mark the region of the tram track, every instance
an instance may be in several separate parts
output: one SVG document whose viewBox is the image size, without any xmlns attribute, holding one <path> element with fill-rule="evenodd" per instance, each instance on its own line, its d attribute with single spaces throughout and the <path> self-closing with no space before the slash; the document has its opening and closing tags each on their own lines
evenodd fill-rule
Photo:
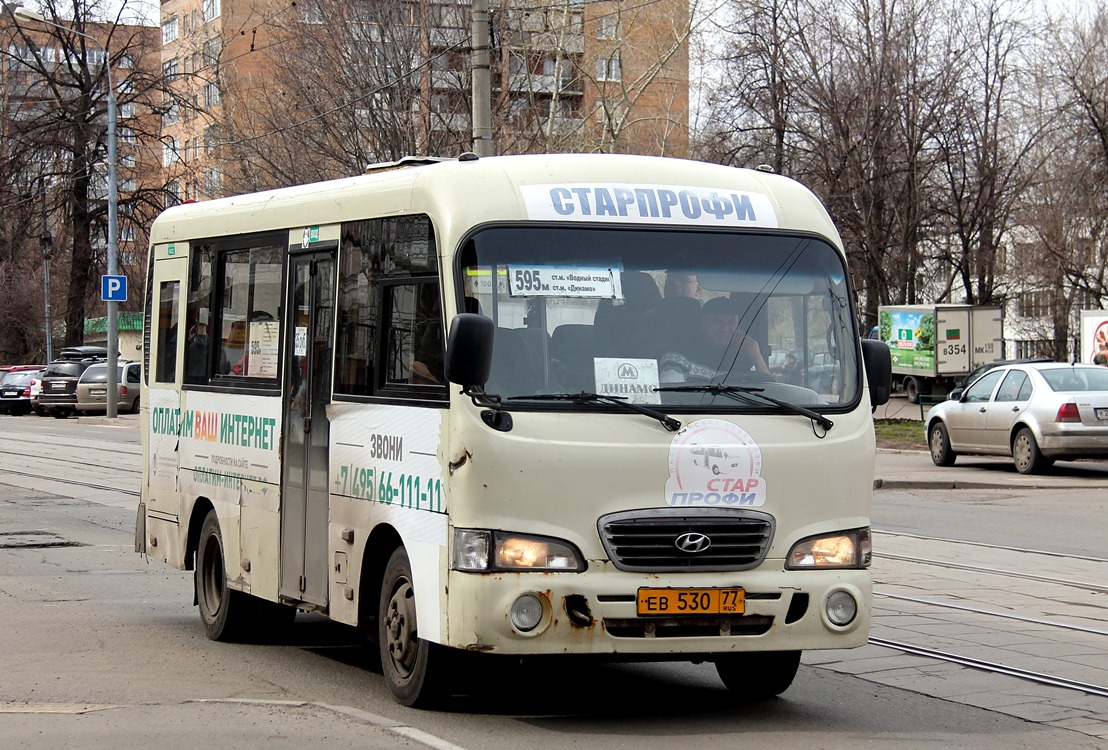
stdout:
<svg viewBox="0 0 1108 750">
<path fill-rule="evenodd" d="M 969 668 L 994 674 L 1001 674 L 1024 680 L 1091 695 L 1108 698 L 1108 687 L 1101 686 L 988 661 L 903 642 L 871 637 L 868 642 L 873 645 L 925 657 L 961 665 Z"/>
<path fill-rule="evenodd" d="M 874 558 L 886 563 L 885 580 L 875 571 L 875 619 L 871 645 L 929 659 L 1092 696 L 1108 698 L 1108 682 L 1079 657 L 1059 645 L 1079 643 L 1091 654 L 1103 653 L 1108 629 L 1098 625 L 1096 597 L 1108 594 L 1108 583 L 1102 579 L 1108 559 L 921 535 L 875 531 L 876 536 L 884 536 L 889 550 L 876 553 Z M 1029 593 L 1004 581 L 1012 578 L 1050 592 L 1028 600 Z M 1006 632 L 1023 634 L 1009 645 L 995 636 Z M 898 617 L 920 618 L 920 625 L 899 626 Z M 955 588 L 927 586 L 927 580 L 950 581 Z M 886 627 L 881 622 L 886 615 L 892 618 Z M 918 594 L 929 589 L 932 596 Z"/>
<path fill-rule="evenodd" d="M 112 485 L 101 484 L 47 474 L 18 470 L 0 466 L 0 478 L 6 473 L 29 478 L 45 480 L 63 484 L 119 493 L 132 496 L 139 497 L 141 493 L 137 490 L 122 488 Z"/>
</svg>

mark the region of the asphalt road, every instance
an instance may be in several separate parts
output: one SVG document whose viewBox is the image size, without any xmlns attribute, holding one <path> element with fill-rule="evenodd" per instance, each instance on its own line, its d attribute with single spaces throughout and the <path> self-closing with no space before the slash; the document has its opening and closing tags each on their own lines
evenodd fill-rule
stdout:
<svg viewBox="0 0 1108 750">
<path fill-rule="evenodd" d="M 1079 699 L 1055 697 L 1020 681 L 1001 681 L 965 668 L 938 664 L 871 646 L 856 651 L 807 653 L 794 686 L 778 700 L 738 705 L 707 664 L 587 666 L 569 660 L 537 670 L 492 671 L 475 667 L 471 678 L 484 686 L 448 712 L 411 711 L 393 703 L 379 675 L 365 667 L 366 653 L 356 632 L 304 614 L 286 637 L 266 644 L 219 644 L 205 639 L 192 603 L 190 575 L 142 559 L 132 551 L 134 498 L 101 489 L 134 465 L 138 431 L 123 422 L 107 427 L 68 421 L 0 418 L 0 538 L 39 546 L 0 545 L 0 633 L 4 633 L 4 676 L 0 681 L 0 748 L 133 747 L 156 745 L 165 750 L 211 746 L 423 748 L 499 750 L 560 747 L 651 750 L 675 747 L 748 748 L 752 743 L 779 748 L 1095 748 L 1108 740 L 1108 700 L 1087 698 L 1081 730 L 1068 728 L 1060 704 Z M 953 507 L 981 508 L 982 526 L 999 527 L 998 518 L 1034 514 L 1044 492 L 1032 488 L 1011 501 L 981 501 L 1004 488 L 963 490 L 890 487 L 875 492 L 876 585 L 894 592 L 925 583 L 915 570 L 880 554 L 919 543 L 901 532 L 932 531 L 926 519 Z M 96 446 L 115 446 L 117 462 L 91 459 L 77 475 L 95 487 L 69 487 L 30 475 L 45 462 L 27 459 L 31 441 L 51 443 L 32 450 L 63 461 L 88 458 Z M 882 454 L 878 459 L 879 477 L 926 471 L 927 455 Z M 933 615 L 901 614 L 885 603 L 881 634 L 941 619 Z M 978 530 L 962 521 L 945 530 L 973 540 Z M 998 625 L 997 635 L 1021 630 L 1020 624 Z M 1087 727 L 1100 711 L 1102 736 Z M 991 695 L 1004 697 L 1002 706 L 982 703 Z M 960 586 L 973 586 L 975 574 L 966 573 Z M 940 554 L 942 547 L 930 542 L 926 554 Z M 967 476 L 991 470 L 965 467 Z"/>
</svg>

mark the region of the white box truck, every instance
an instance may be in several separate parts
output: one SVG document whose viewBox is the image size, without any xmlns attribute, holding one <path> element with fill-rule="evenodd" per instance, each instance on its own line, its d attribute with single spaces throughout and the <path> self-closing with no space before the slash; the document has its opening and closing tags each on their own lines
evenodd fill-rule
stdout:
<svg viewBox="0 0 1108 750">
<path fill-rule="evenodd" d="M 958 304 L 880 306 L 878 310 L 880 339 L 890 346 L 894 387 L 906 393 L 910 403 L 918 403 L 921 395 L 945 395 L 959 385 L 959 381 L 977 366 L 1002 359 L 1003 316 L 1002 307 L 987 307 Z"/>
</svg>

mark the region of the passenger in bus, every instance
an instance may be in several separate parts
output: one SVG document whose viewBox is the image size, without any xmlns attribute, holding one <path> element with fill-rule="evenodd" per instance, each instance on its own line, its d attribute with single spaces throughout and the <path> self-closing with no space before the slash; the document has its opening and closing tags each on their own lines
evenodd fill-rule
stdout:
<svg viewBox="0 0 1108 750">
<path fill-rule="evenodd" d="M 442 318 L 438 283 L 421 285 L 417 318 L 422 321 L 417 328 L 412 362 L 408 381 L 413 384 L 437 384 L 444 381 L 444 352 L 442 332 Z"/>
<path fill-rule="evenodd" d="M 668 300 L 680 298 L 691 298 L 699 301 L 702 289 L 698 281 L 696 273 L 683 270 L 670 270 L 666 276 L 663 293 L 664 298 Z"/>
<path fill-rule="evenodd" d="M 184 381 L 190 383 L 201 383 L 206 381 L 209 356 L 210 341 L 205 323 L 195 322 L 189 329 L 185 352 L 185 368 Z"/>
<path fill-rule="evenodd" d="M 672 349 L 679 349 L 681 344 L 687 339 L 689 330 L 697 326 L 700 315 L 700 298 L 702 289 L 695 272 L 682 269 L 670 269 L 666 275 L 663 292 L 664 297 L 644 325 L 651 331 L 651 336 L 656 338 L 659 345 L 658 352 L 663 353 Z"/>
<path fill-rule="evenodd" d="M 660 359 L 659 376 L 662 382 L 714 381 L 718 376 L 733 372 L 739 375 L 749 372 L 763 373 L 769 379 L 769 369 L 757 341 L 739 326 L 740 315 L 733 301 L 723 296 L 708 301 L 701 309 L 698 323 L 691 336 L 692 340 L 683 346 L 683 351 L 668 350 Z"/>
</svg>

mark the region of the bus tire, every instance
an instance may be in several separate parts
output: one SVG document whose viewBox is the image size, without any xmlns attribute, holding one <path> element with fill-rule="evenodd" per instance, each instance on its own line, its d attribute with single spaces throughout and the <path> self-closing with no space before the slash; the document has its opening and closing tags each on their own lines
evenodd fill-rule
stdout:
<svg viewBox="0 0 1108 750">
<path fill-rule="evenodd" d="M 382 672 L 389 690 L 396 701 L 405 706 L 423 708 L 432 707 L 445 699 L 448 670 L 447 664 L 448 650 L 419 637 L 411 566 L 404 549 L 399 546 L 392 554 L 383 574 L 378 613 L 378 646 L 380 653 Z"/>
<path fill-rule="evenodd" d="M 223 542 L 217 514 L 211 509 L 203 522 L 198 544 L 195 571 L 196 596 L 203 625 L 209 638 L 218 641 L 233 641 L 240 636 L 248 616 L 249 605 L 246 594 L 232 589 L 228 586 Z"/>
<path fill-rule="evenodd" d="M 738 653 L 719 656 L 715 659 L 716 670 L 721 680 L 728 689 L 742 699 L 752 701 L 769 699 L 777 696 L 789 688 L 797 672 L 802 651 L 778 651 L 776 652 L 754 652 Z"/>
</svg>

